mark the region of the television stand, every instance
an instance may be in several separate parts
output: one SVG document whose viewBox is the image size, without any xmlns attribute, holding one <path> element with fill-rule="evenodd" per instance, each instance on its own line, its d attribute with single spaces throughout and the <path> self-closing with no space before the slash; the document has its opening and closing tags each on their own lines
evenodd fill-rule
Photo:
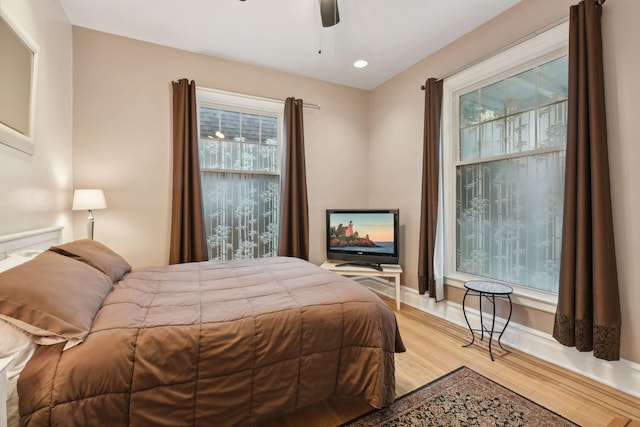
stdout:
<svg viewBox="0 0 640 427">
<path fill-rule="evenodd" d="M 379 277 L 392 278 L 395 283 L 395 297 L 397 310 L 400 310 L 400 276 L 402 272 L 401 266 L 397 264 L 377 264 L 381 269 L 372 269 L 370 265 L 363 266 L 362 264 L 348 263 L 335 263 L 327 261 L 320 266 L 323 268 L 335 272 L 343 276 L 375 276 Z"/>
<path fill-rule="evenodd" d="M 381 272 L 383 271 L 383 267 L 378 263 L 367 263 L 361 262 L 363 263 L 355 262 L 349 262 L 345 263 L 342 263 L 334 265 L 339 268 L 340 267 L 354 267 L 371 268 L 377 270 Z"/>
</svg>

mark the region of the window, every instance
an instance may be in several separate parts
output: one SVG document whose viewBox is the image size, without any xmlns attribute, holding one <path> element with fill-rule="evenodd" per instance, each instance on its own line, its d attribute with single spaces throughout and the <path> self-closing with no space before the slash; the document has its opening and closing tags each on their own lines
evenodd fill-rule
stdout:
<svg viewBox="0 0 640 427">
<path fill-rule="evenodd" d="M 451 276 L 477 276 L 504 282 L 534 290 L 557 294 L 561 244 L 567 113 L 567 85 L 566 25 L 561 25 L 496 56 L 445 81 L 444 92 L 443 124 L 444 182 L 450 190 L 445 196 L 447 236 L 455 236 L 448 255 L 448 271 Z"/>
<path fill-rule="evenodd" d="M 205 224 L 210 260 L 225 260 L 277 256 L 278 241 L 280 185 L 280 157 L 282 118 L 282 104 L 218 91 L 198 89 L 199 147 Z"/>
</svg>

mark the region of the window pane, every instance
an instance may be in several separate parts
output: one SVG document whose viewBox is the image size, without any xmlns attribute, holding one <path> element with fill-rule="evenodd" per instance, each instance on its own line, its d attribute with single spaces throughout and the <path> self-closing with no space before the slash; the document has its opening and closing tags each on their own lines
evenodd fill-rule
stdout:
<svg viewBox="0 0 640 427">
<path fill-rule="evenodd" d="M 240 115 L 238 112 L 221 110 L 221 129 L 226 139 L 233 140 L 240 137 Z"/>
<path fill-rule="evenodd" d="M 533 109 L 536 105 L 535 76 L 534 70 L 530 70 L 511 77 L 510 77 L 505 80 L 506 97 L 506 114 L 509 115 L 515 114 Z"/>
<path fill-rule="evenodd" d="M 277 146 L 269 145 L 263 145 L 260 149 L 261 155 L 260 159 L 261 161 L 261 165 L 260 170 L 270 172 L 278 172 L 278 150 Z"/>
<path fill-rule="evenodd" d="M 222 168 L 220 141 L 216 140 L 206 139 L 201 139 L 200 142 L 200 160 L 199 158 L 201 168 Z"/>
<path fill-rule="evenodd" d="M 256 115 L 243 113 L 242 116 L 242 136 L 245 141 L 256 142 L 254 143 L 260 142 L 260 116 Z"/>
<path fill-rule="evenodd" d="M 238 169 L 246 171 L 254 171 L 258 170 L 258 159 L 259 145 L 252 143 L 234 143 L 238 146 L 239 157 L 242 163 Z"/>
<path fill-rule="evenodd" d="M 460 132 L 460 159 L 465 160 L 474 159 L 479 157 L 479 125 L 475 125 L 470 127 L 461 129 Z"/>
<path fill-rule="evenodd" d="M 506 135 L 506 154 L 512 154 L 530 150 L 535 148 L 535 127 L 530 125 L 535 122 L 535 111 L 526 112 L 509 116 L 505 119 Z M 534 145 L 530 143 L 534 141 Z"/>
<path fill-rule="evenodd" d="M 483 123 L 480 128 L 481 134 L 480 139 L 481 153 L 480 157 L 489 157 L 497 155 L 504 154 L 505 150 L 505 140 L 503 136 L 504 128 L 504 120 L 497 120 Z"/>
<path fill-rule="evenodd" d="M 261 121 L 262 135 L 261 142 L 263 143 L 277 145 L 278 141 L 277 136 L 277 117 L 272 117 L 262 116 Z"/>
<path fill-rule="evenodd" d="M 207 138 L 200 140 L 200 167 L 205 168 L 235 170 L 254 170 L 251 166 L 257 161 L 250 148 L 246 148 L 245 144 L 224 140 Z"/>
<path fill-rule="evenodd" d="M 235 151 L 236 145 L 229 141 L 223 140 L 219 141 L 220 151 L 220 156 L 221 160 L 220 167 L 223 169 L 239 169 L 239 157 L 236 149 Z"/>
<path fill-rule="evenodd" d="M 202 188 L 209 259 L 216 260 L 225 260 L 276 256 L 278 244 L 278 218 L 279 176 L 229 173 L 203 172 L 202 177 Z"/>
<path fill-rule="evenodd" d="M 494 120 L 505 115 L 506 110 L 505 85 L 503 81 L 498 82 L 480 89 L 480 108 L 479 106 L 480 121 Z"/>
<path fill-rule="evenodd" d="M 518 153 L 536 148 L 531 142 L 535 142 L 535 127 L 530 125 L 535 122 L 535 111 L 531 110 L 511 115 L 495 120 L 483 122 L 479 127 L 480 131 L 479 142 L 480 140 L 480 149 L 479 154 L 476 146 L 473 145 L 475 133 L 475 129 L 469 128 L 461 129 L 461 160 L 469 160 L 477 158 L 481 159 L 501 155 Z"/>
<path fill-rule="evenodd" d="M 458 271 L 517 284 L 551 292 L 557 292 L 561 241 L 565 154 L 563 151 L 471 165 L 457 166 L 456 171 L 456 243 L 457 247 L 456 264 Z"/>
<path fill-rule="evenodd" d="M 538 124 L 538 147 L 545 147 L 562 146 L 566 145 L 567 133 L 567 113 L 568 101 L 564 101 L 546 106 L 539 109 L 537 114 Z"/>
<path fill-rule="evenodd" d="M 479 90 L 476 90 L 460 97 L 460 126 L 463 127 L 479 123 L 479 108 L 478 104 L 479 98 Z"/>
<path fill-rule="evenodd" d="M 201 138 L 215 138 L 215 132 L 220 129 L 220 110 L 206 107 L 202 107 L 200 110 L 200 134 Z"/>
<path fill-rule="evenodd" d="M 567 56 L 562 57 L 539 66 L 536 70 L 537 82 L 537 87 L 538 105 L 543 105 L 555 102 L 566 100 L 568 96 L 568 73 Z"/>
</svg>

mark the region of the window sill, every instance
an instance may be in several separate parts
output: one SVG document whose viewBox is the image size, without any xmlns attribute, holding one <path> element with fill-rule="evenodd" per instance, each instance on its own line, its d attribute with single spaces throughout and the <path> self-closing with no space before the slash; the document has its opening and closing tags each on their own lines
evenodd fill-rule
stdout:
<svg viewBox="0 0 640 427">
<path fill-rule="evenodd" d="M 557 295 L 548 292 L 540 291 L 508 283 L 505 283 L 513 288 L 514 291 L 511 297 L 513 303 L 519 305 L 545 312 L 553 314 L 556 312 L 557 304 Z M 470 280 L 487 279 L 469 275 L 456 273 L 445 276 L 444 282 L 446 285 L 462 289 L 464 289 L 464 283 Z"/>
</svg>

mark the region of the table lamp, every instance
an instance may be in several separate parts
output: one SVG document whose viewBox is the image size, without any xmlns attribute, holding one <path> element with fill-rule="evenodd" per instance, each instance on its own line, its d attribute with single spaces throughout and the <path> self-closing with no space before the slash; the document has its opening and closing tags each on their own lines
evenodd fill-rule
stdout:
<svg viewBox="0 0 640 427">
<path fill-rule="evenodd" d="M 87 228 L 88 238 L 93 240 L 94 228 L 94 220 L 92 212 L 97 209 L 105 209 L 107 206 L 103 191 L 102 189 L 76 189 L 74 192 L 72 210 L 88 210 L 88 223 Z"/>
</svg>

